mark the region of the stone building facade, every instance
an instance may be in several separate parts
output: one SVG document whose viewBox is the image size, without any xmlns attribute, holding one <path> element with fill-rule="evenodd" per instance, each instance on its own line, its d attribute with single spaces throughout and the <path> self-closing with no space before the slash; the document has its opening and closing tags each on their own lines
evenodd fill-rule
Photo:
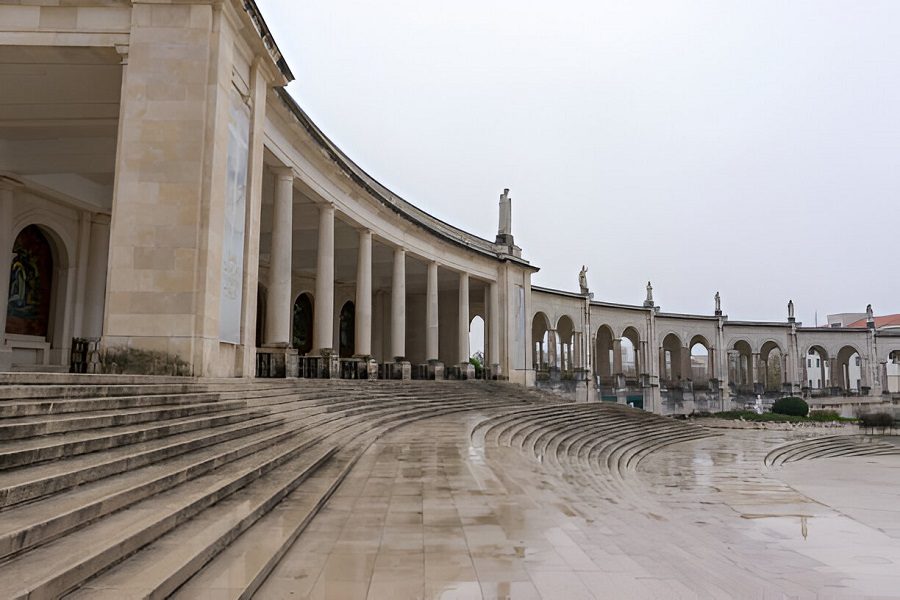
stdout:
<svg viewBox="0 0 900 600">
<path fill-rule="evenodd" d="M 850 348 L 861 357 L 863 386 L 871 394 L 881 393 L 882 367 L 900 348 L 900 337 L 802 327 L 797 323 L 743 323 L 725 317 L 669 314 L 651 306 L 623 306 L 594 301 L 587 295 L 531 288 L 531 275 L 538 270 L 524 259 L 513 238 L 512 203 L 507 190 L 499 197 L 500 225 L 496 239 L 484 240 L 432 217 L 379 184 L 334 145 L 283 89 L 293 76 L 254 1 L 85 0 L 76 2 L 17 2 L 0 4 L 0 247 L 10 261 L 10 295 L 1 295 L 7 317 L 0 339 L 0 369 L 142 371 L 200 376 L 469 377 L 468 327 L 475 316 L 484 318 L 488 375 L 530 386 L 537 380 L 586 382 L 584 397 L 639 396 L 644 408 L 661 412 L 702 402 L 711 406 L 730 393 L 757 391 L 776 350 L 782 390 L 801 389 L 803 357 L 813 345 L 835 364 L 834 388 L 842 386 L 840 365 Z M 692 351 L 699 343 L 708 353 L 704 391 L 693 385 Z M 621 364 L 621 344 L 634 346 L 628 372 Z"/>
</svg>

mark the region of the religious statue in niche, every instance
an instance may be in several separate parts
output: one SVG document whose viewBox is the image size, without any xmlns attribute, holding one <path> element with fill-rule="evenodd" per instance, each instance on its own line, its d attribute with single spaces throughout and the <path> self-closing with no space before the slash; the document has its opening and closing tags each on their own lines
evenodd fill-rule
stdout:
<svg viewBox="0 0 900 600">
<path fill-rule="evenodd" d="M 588 270 L 587 270 L 586 266 L 583 265 L 579 274 L 579 280 L 580 292 L 583 296 L 589 293 L 589 291 L 586 274 Z"/>
<path fill-rule="evenodd" d="M 12 263 L 10 268 L 9 291 L 6 320 L 6 333 L 28 335 L 46 337 L 48 332 L 53 264 L 52 252 L 49 243 L 44 235 L 37 226 L 31 225 L 21 231 L 14 242 Z"/>
</svg>

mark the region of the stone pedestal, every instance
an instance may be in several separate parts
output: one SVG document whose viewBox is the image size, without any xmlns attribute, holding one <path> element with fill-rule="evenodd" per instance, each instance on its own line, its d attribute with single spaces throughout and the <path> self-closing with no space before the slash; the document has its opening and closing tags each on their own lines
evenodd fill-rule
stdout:
<svg viewBox="0 0 900 600">
<path fill-rule="evenodd" d="M 8 347 L 0 346 L 0 372 L 5 372 L 10 370 L 12 363 L 12 351 Z"/>
<path fill-rule="evenodd" d="M 400 362 L 388 363 L 385 364 L 385 368 L 388 375 L 387 379 L 398 380 L 410 380 L 412 373 L 411 363 L 408 361 L 398 361 Z"/>
<path fill-rule="evenodd" d="M 330 354 L 332 355 L 323 356 L 323 364 L 327 365 L 327 369 L 328 369 L 326 377 L 332 379 L 340 379 L 340 357 L 336 354 Z"/>
<path fill-rule="evenodd" d="M 498 380 L 503 379 L 502 369 L 500 365 L 495 363 L 490 365 L 490 379 L 494 380 Z"/>
<path fill-rule="evenodd" d="M 258 354 L 264 354 L 269 356 L 267 367 L 268 367 L 267 373 L 260 373 L 261 377 L 291 378 L 298 377 L 299 365 L 298 350 L 281 345 L 259 347 Z"/>
<path fill-rule="evenodd" d="M 475 367 L 471 363 L 467 362 L 460 365 L 460 378 L 464 380 L 475 380 Z"/>
<path fill-rule="evenodd" d="M 374 359 L 370 359 L 366 361 L 367 377 L 368 380 L 377 380 L 379 373 L 378 363 Z"/>
<path fill-rule="evenodd" d="M 434 360 L 436 361 L 429 361 L 427 365 L 427 374 L 429 380 L 444 380 L 444 365 L 442 362 Z"/>
</svg>

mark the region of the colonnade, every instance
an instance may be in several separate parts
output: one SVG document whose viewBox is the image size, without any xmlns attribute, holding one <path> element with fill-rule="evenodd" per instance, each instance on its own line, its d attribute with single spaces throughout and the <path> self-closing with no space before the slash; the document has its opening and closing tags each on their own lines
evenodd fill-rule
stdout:
<svg viewBox="0 0 900 600">
<path fill-rule="evenodd" d="M 275 169 L 276 183 L 274 190 L 273 218 L 268 295 L 263 346 L 268 349 L 289 349 L 291 344 L 293 215 L 294 174 L 290 168 Z M 334 355 L 335 247 L 335 205 L 329 202 L 318 202 L 316 206 L 318 213 L 318 233 L 315 284 L 315 306 L 313 321 L 314 356 Z M 358 232 L 355 299 L 354 358 L 371 359 L 373 355 L 373 232 L 363 226 Z M 407 249 L 399 245 L 393 247 L 392 272 L 390 291 L 390 324 L 387 362 L 407 363 Z M 426 260 L 424 343 L 425 363 L 433 367 L 440 364 L 438 260 Z M 456 331 L 456 351 L 452 364 L 463 370 L 462 377 L 471 376 L 469 339 L 470 327 L 470 275 L 464 271 L 458 271 L 458 299 Z M 500 314 L 498 285 L 496 281 L 485 281 L 485 351 L 494 374 L 499 374 Z"/>
</svg>

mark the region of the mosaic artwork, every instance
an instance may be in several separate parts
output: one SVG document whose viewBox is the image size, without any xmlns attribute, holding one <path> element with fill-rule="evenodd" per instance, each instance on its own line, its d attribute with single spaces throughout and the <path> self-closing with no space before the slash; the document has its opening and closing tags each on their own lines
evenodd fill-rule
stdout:
<svg viewBox="0 0 900 600">
<path fill-rule="evenodd" d="M 14 242 L 10 274 L 6 324 L 6 333 L 47 337 L 50 308 L 53 263 L 52 253 L 49 243 L 44 235 L 37 226 L 31 225 L 21 231 Z"/>
</svg>

